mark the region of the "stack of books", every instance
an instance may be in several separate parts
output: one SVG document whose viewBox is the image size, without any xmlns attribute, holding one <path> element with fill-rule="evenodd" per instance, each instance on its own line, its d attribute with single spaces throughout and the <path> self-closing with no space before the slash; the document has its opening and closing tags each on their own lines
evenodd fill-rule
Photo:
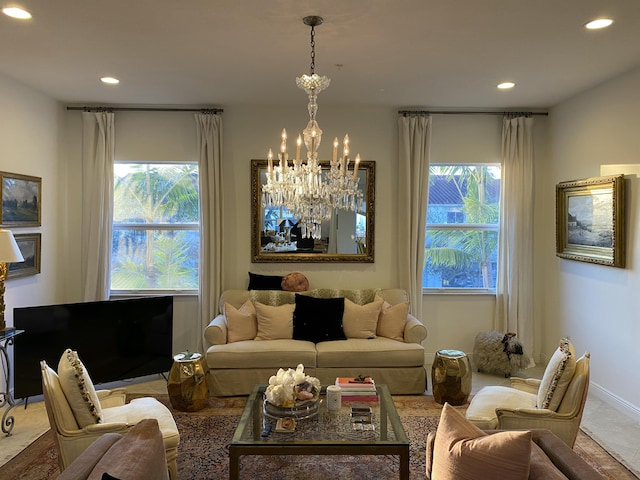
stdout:
<svg viewBox="0 0 640 480">
<path fill-rule="evenodd" d="M 341 387 L 341 394 L 342 401 L 356 401 L 360 402 L 367 401 L 377 401 L 378 399 L 373 378 L 367 377 L 336 377 L 335 385 Z"/>
</svg>

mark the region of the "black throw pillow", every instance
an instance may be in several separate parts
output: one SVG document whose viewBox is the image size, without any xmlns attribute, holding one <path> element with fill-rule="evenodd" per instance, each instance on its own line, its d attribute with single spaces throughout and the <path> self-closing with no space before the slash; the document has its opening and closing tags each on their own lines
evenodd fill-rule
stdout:
<svg viewBox="0 0 640 480">
<path fill-rule="evenodd" d="M 249 272 L 249 283 L 248 290 L 283 290 L 281 283 L 283 278 L 282 276 L 269 275 L 265 275 L 257 274 Z"/>
<path fill-rule="evenodd" d="M 325 299 L 296 294 L 295 297 L 295 308 L 293 318 L 293 339 L 311 341 L 315 343 L 333 340 L 346 340 L 342 325 L 344 309 L 344 298 L 333 298 Z"/>
</svg>

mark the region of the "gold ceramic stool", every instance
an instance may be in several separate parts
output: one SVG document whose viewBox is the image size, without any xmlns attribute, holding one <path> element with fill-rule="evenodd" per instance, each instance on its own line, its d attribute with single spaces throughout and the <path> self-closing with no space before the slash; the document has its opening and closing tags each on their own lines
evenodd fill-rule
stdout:
<svg viewBox="0 0 640 480">
<path fill-rule="evenodd" d="M 452 405 L 457 406 L 466 404 L 471 391 L 472 371 L 468 357 L 464 352 L 457 350 L 440 350 L 436 352 L 432 368 L 432 375 L 433 395 L 436 402 L 440 404 L 447 402 Z"/>
<path fill-rule="evenodd" d="M 174 362 L 169 374 L 167 389 L 172 406 L 177 410 L 191 412 L 199 410 L 206 406 L 208 399 L 208 386 L 206 380 L 206 374 L 208 374 L 208 369 L 204 359 L 200 353 L 183 352 L 174 356 Z"/>
</svg>

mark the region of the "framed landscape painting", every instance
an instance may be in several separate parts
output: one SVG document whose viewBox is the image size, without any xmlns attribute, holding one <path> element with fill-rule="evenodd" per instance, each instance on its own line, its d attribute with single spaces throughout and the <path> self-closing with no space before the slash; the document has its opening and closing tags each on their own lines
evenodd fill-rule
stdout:
<svg viewBox="0 0 640 480">
<path fill-rule="evenodd" d="M 597 177 L 559 183 L 556 187 L 556 255 L 562 258 L 624 268 L 625 264 L 624 182 L 624 175 Z"/>
<path fill-rule="evenodd" d="M 8 269 L 7 278 L 11 278 L 27 276 L 39 274 L 41 270 L 41 233 L 29 233 L 27 234 L 15 234 L 14 237 L 24 259 L 24 262 L 14 262 L 8 264 Z"/>
<path fill-rule="evenodd" d="M 2 201 L 2 207 L 0 211 L 0 225 L 18 227 L 32 227 L 41 225 L 41 178 L 30 176 L 4 172 L 0 172 L 0 189 Z"/>
</svg>

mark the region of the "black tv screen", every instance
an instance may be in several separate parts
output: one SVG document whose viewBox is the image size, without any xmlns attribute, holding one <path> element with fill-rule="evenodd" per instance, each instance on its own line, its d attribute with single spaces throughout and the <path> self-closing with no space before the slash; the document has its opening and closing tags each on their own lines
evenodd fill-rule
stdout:
<svg viewBox="0 0 640 480">
<path fill-rule="evenodd" d="M 26 331 L 14 338 L 14 398 L 23 398 L 42 394 L 40 361 L 45 360 L 50 367 L 56 370 L 62 353 L 68 348 L 77 351 L 94 384 L 123 380 L 169 371 L 172 365 L 173 296 L 163 296 L 121 300 L 14 308 L 14 327 Z"/>
</svg>

